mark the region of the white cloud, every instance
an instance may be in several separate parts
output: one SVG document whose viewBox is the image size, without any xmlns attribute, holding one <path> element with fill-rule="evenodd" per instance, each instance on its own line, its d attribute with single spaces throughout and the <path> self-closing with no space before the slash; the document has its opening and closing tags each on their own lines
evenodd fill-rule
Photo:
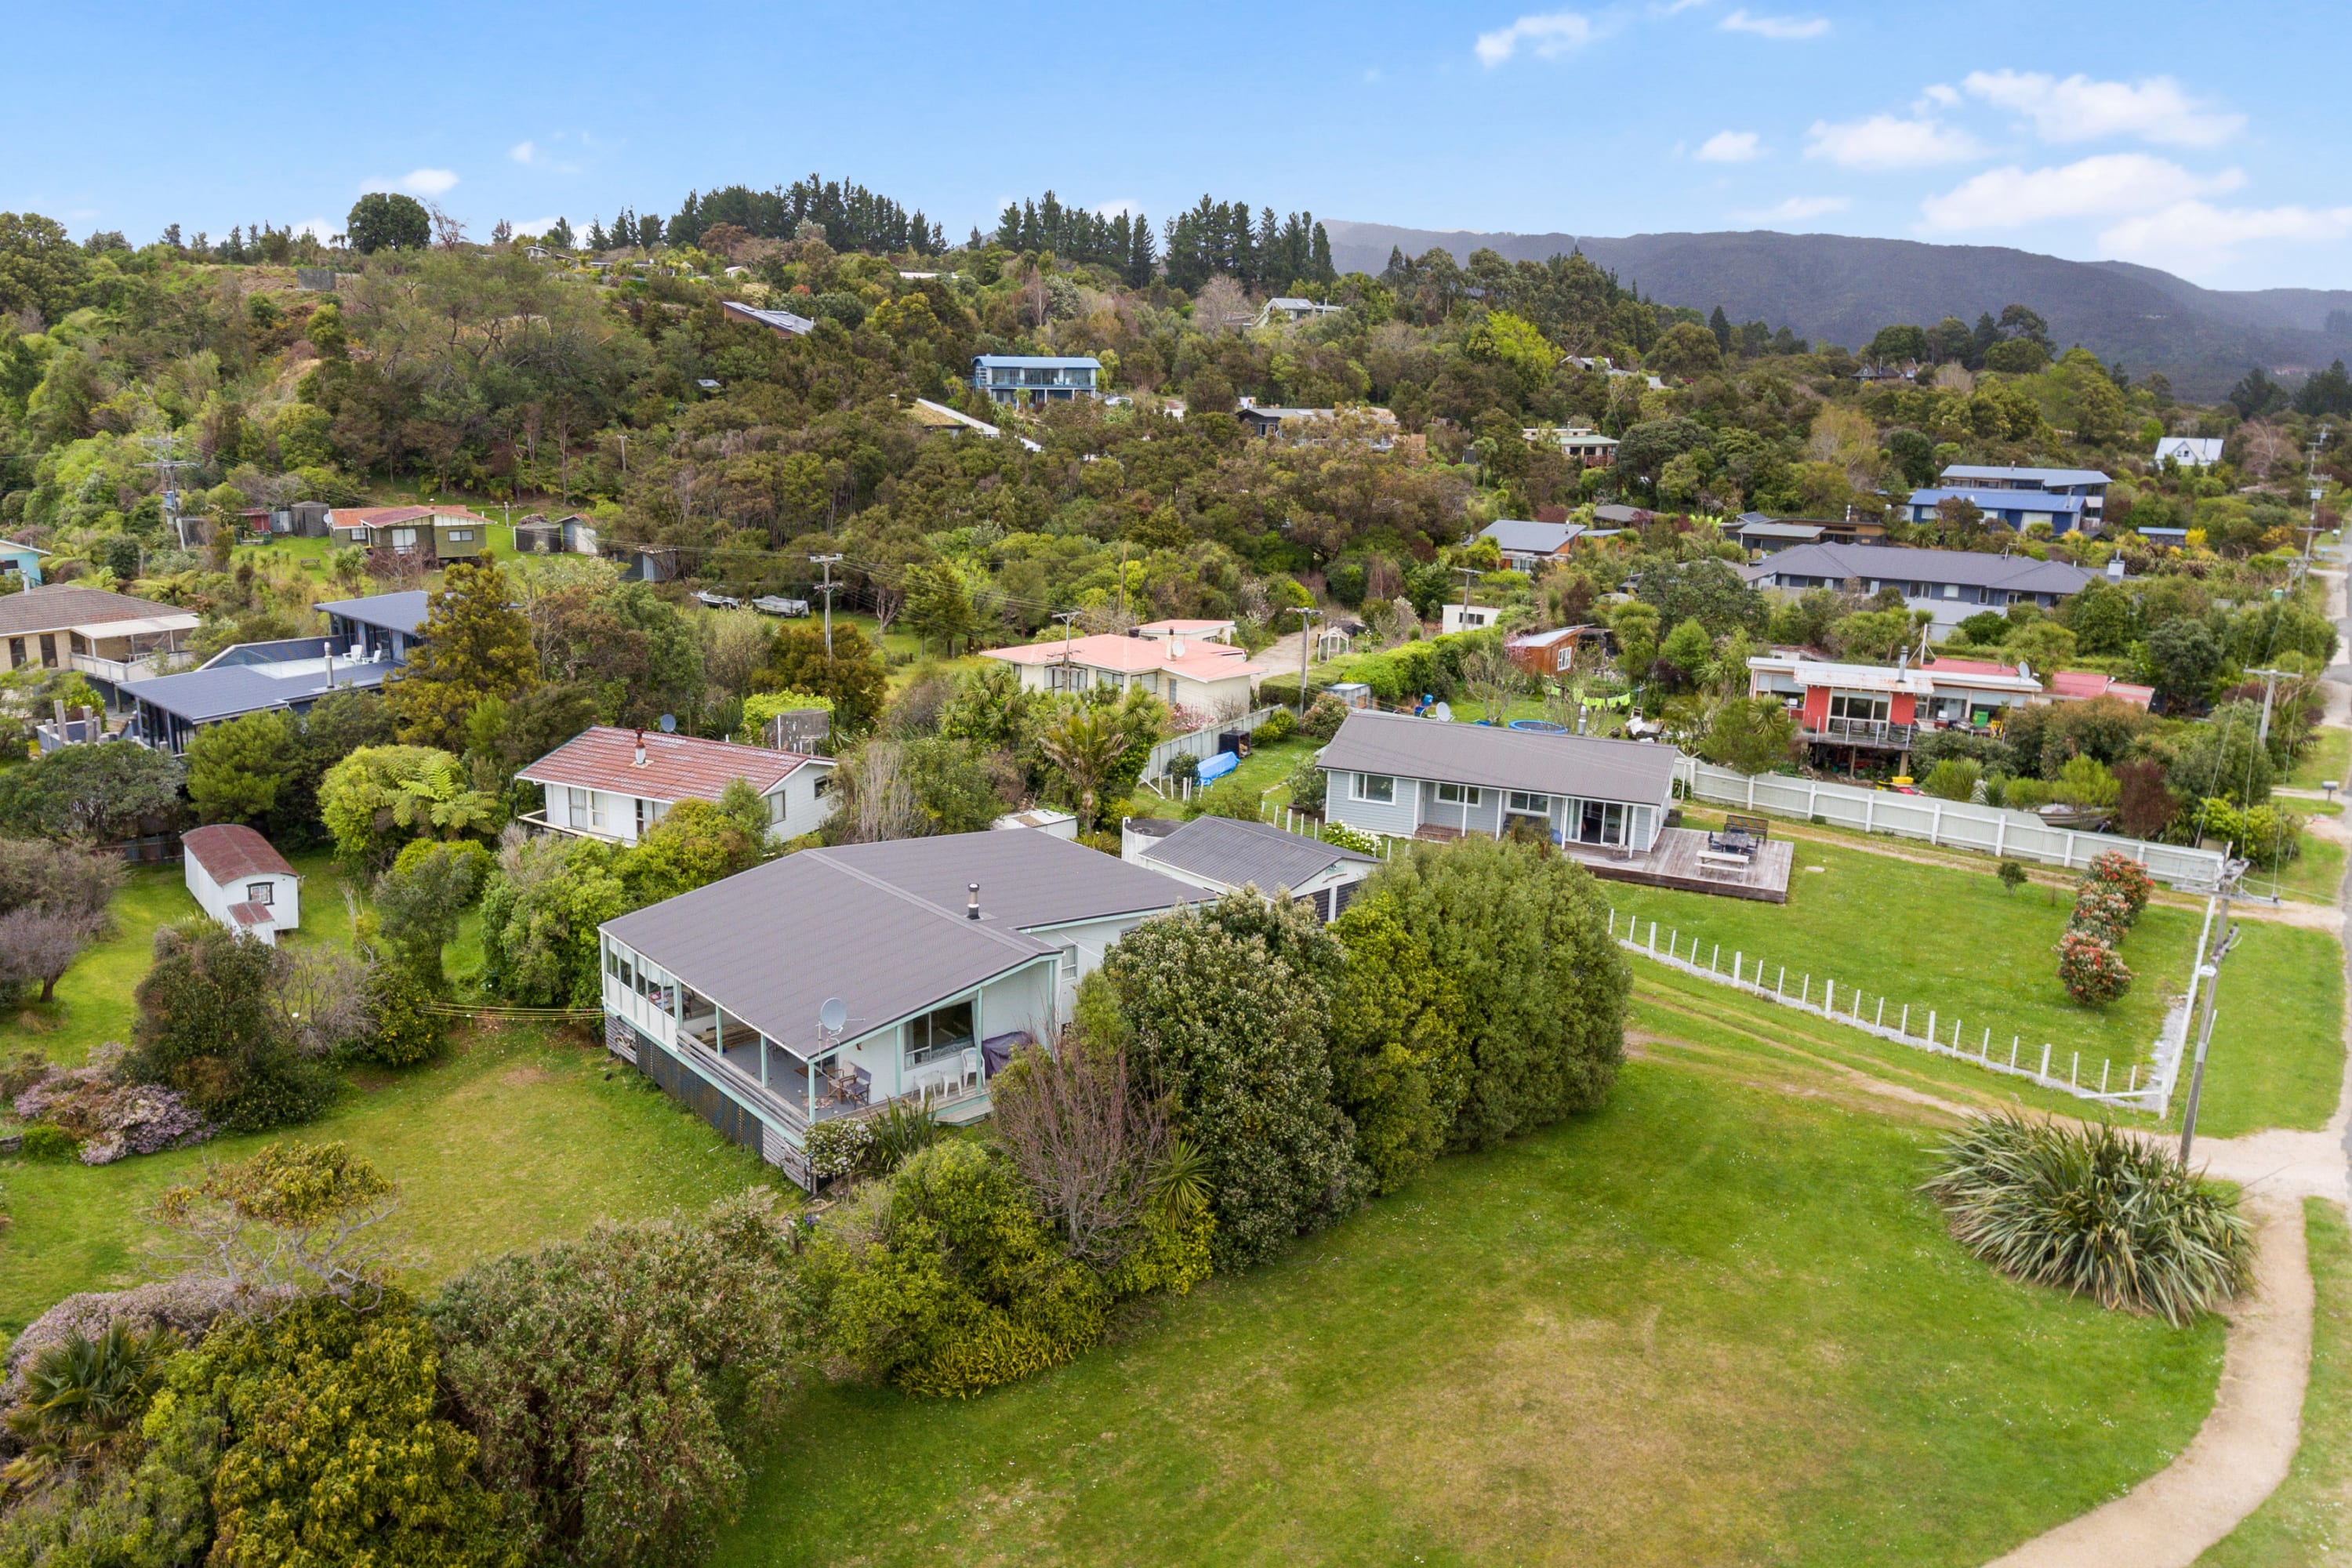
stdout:
<svg viewBox="0 0 2352 1568">
<path fill-rule="evenodd" d="M 1978 174 L 1948 193 L 1927 199 L 1921 205 L 1927 228 L 1940 231 L 2012 228 L 2055 219 L 2146 213 L 2238 186 L 2244 178 L 2236 169 L 2205 176 L 2145 153 L 2093 156 L 2070 164 L 2027 171 L 2015 165 Z"/>
<path fill-rule="evenodd" d="M 1692 156 L 1700 161 L 1717 163 L 1741 163 L 1752 161 L 1763 155 L 1759 134 L 1753 132 L 1737 132 L 1726 130 L 1711 136 L 1697 148 Z"/>
<path fill-rule="evenodd" d="M 1575 51 L 1598 37 L 1598 31 L 1591 19 L 1578 13 L 1564 11 L 1520 16 L 1507 27 L 1478 35 L 1474 49 L 1482 63 L 1491 68 L 1509 60 L 1524 45 L 1539 58 L 1553 59 Z"/>
<path fill-rule="evenodd" d="M 519 163 L 528 165 L 533 163 L 540 156 L 539 151 L 531 141 L 526 140 L 510 148 L 509 155 L 511 160 Z"/>
<path fill-rule="evenodd" d="M 1720 30 L 1747 33 L 1774 40 L 1800 40 L 1822 37 L 1830 30 L 1830 22 L 1824 17 L 1800 18 L 1796 17 L 1753 16 L 1744 9 L 1738 9 L 1717 25 Z"/>
<path fill-rule="evenodd" d="M 2117 223 L 2100 235 L 2100 245 L 2107 254 L 2191 275 L 2213 272 L 2236 258 L 2238 247 L 2252 242 L 2282 243 L 2340 241 L 2352 234 L 2352 206 L 2316 208 L 2289 205 L 2265 209 L 2224 209 L 2190 198 Z"/>
<path fill-rule="evenodd" d="M 1141 210 L 1141 203 L 1132 198 L 1125 198 L 1100 205 L 1094 209 L 1095 216 L 1106 219 L 1114 218 L 1123 215 L 1131 216 Z"/>
<path fill-rule="evenodd" d="M 2059 79 L 2046 73 L 2004 70 L 1970 72 L 1962 84 L 1969 94 L 2021 116 L 2043 141 L 2064 143 L 2125 135 L 2158 144 L 2209 147 L 2228 140 L 2244 127 L 2245 116 L 2215 111 L 2189 98 L 2171 77 L 2155 77 L 2135 83 L 2096 80 L 2079 73 Z"/>
<path fill-rule="evenodd" d="M 336 234 L 342 232 L 341 226 L 323 217 L 315 217 L 294 226 L 292 232 L 296 234 L 308 234 L 324 243 Z"/>
<path fill-rule="evenodd" d="M 362 193 L 373 191 L 396 191 L 426 197 L 437 197 L 459 184 L 459 176 L 452 171 L 444 169 L 418 168 L 396 178 L 373 177 L 362 182 L 360 188 Z"/>
<path fill-rule="evenodd" d="M 561 219 L 561 214 L 535 219 L 519 220 L 512 224 L 513 231 L 519 235 L 545 236 Z"/>
<path fill-rule="evenodd" d="M 1708 0 L 1668 0 L 1668 3 L 1652 6 L 1654 13 L 1664 16 L 1674 16 L 1706 4 Z"/>
<path fill-rule="evenodd" d="M 1844 210 L 1852 205 L 1850 199 L 1843 196 L 1792 196 L 1770 208 L 1741 215 L 1748 221 L 1769 224 L 1804 221 Z"/>
<path fill-rule="evenodd" d="M 1954 109 L 1963 101 L 1960 91 L 1948 84 L 1932 84 L 1924 90 L 1921 99 L 1915 107 L 1915 111 L 1925 114 L 1930 108 Z"/>
<path fill-rule="evenodd" d="M 1927 117 L 1906 119 L 1881 113 L 1859 121 L 1834 123 L 1817 121 L 1809 129 L 1807 156 L 1827 159 L 1842 167 L 1869 170 L 1890 170 L 1920 167 L 1965 160 L 1978 155 L 1980 149 L 1976 140 L 1965 132 Z"/>
</svg>

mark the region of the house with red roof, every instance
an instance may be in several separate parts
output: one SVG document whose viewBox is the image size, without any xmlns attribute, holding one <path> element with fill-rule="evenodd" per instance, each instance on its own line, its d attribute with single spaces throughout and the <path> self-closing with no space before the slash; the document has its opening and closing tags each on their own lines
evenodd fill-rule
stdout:
<svg viewBox="0 0 2352 1568">
<path fill-rule="evenodd" d="M 1254 664 L 1244 647 L 1200 634 L 1198 628 L 1231 628 L 1228 622 L 1161 622 L 1124 635 L 1097 635 L 985 650 L 982 655 L 1019 668 L 1024 689 L 1043 691 L 1144 690 L 1162 698 L 1180 716 L 1207 721 L 1242 715 L 1252 710 L 1256 685 L 1269 671 Z"/>
<path fill-rule="evenodd" d="M 331 509 L 326 518 L 331 538 L 372 550 L 386 550 L 400 555 L 422 555 L 428 567 L 453 560 L 476 558 L 487 551 L 490 521 L 464 507 L 439 504 Z"/>
<path fill-rule="evenodd" d="M 2088 700 L 2103 698 L 2114 698 L 2143 710 L 2149 709 L 2154 693 L 2154 688 L 2123 681 L 2099 671 L 2061 671 L 2052 677 L 2046 700 L 2053 702 Z"/>
<path fill-rule="evenodd" d="M 278 932 L 299 929 L 300 877 L 267 838 L 247 826 L 227 824 L 201 826 L 182 834 L 184 879 L 188 890 L 206 914 L 236 933 L 274 946 Z"/>
<path fill-rule="evenodd" d="M 543 810 L 520 819 L 533 829 L 632 845 L 682 800 L 699 800 L 716 805 L 730 783 L 740 778 L 761 796 L 768 811 L 768 837 L 782 842 L 815 831 L 832 813 L 834 761 L 830 758 L 686 735 L 599 726 L 582 733 L 520 771 L 516 777 L 542 787 Z"/>
</svg>

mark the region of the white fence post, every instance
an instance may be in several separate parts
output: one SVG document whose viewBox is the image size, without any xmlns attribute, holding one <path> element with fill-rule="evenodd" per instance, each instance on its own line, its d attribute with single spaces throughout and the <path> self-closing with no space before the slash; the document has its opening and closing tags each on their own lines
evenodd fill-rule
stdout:
<svg viewBox="0 0 2352 1568">
<path fill-rule="evenodd" d="M 1931 1009 L 1928 1018 L 1927 1036 L 1931 1045 L 1938 1043 L 1937 1039 L 1935 1011 Z"/>
<path fill-rule="evenodd" d="M 1834 980 L 1825 980 L 1825 994 L 1823 1007 L 1825 1016 L 1834 1009 Z"/>
<path fill-rule="evenodd" d="M 1899 1037 L 1907 1038 L 1907 1027 L 1908 1004 L 1903 1006 L 1897 1032 Z"/>
<path fill-rule="evenodd" d="M 2045 1042 L 2040 1068 L 2037 1077 L 2045 1081 L 2049 1079 L 2049 1066 L 2052 1050 L 2051 1045 Z"/>
<path fill-rule="evenodd" d="M 1874 1026 L 1883 1027 L 1884 1007 L 1885 997 L 1882 994 L 1879 1000 L 1874 1017 Z"/>
</svg>

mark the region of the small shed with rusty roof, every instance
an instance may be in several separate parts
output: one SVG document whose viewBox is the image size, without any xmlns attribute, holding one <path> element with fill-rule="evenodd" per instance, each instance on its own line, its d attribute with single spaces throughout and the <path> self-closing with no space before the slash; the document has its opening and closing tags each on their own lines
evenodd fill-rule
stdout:
<svg viewBox="0 0 2352 1568">
<path fill-rule="evenodd" d="M 186 888 L 205 913 L 233 931 L 274 945 L 278 932 L 299 929 L 300 877 L 280 853 L 257 831 L 243 825 L 226 824 L 196 827 L 182 835 Z"/>
</svg>

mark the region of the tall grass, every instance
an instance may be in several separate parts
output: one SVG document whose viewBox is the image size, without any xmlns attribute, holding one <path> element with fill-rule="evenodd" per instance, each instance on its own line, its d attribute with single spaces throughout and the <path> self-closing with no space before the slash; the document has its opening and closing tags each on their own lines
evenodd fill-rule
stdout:
<svg viewBox="0 0 2352 1568">
<path fill-rule="evenodd" d="M 2028 1119 L 2012 1112 L 1973 1121 L 1939 1149 L 1940 1169 L 1923 1188 L 1943 1205 L 1954 1237 L 1979 1258 L 2017 1279 L 2092 1297 L 2104 1306 L 2158 1316 L 2177 1328 L 2232 1298 L 2250 1277 L 2253 1238 L 2233 1199 L 2192 1176 L 2171 1152 L 2104 1126 L 2087 1127 Z"/>
</svg>

